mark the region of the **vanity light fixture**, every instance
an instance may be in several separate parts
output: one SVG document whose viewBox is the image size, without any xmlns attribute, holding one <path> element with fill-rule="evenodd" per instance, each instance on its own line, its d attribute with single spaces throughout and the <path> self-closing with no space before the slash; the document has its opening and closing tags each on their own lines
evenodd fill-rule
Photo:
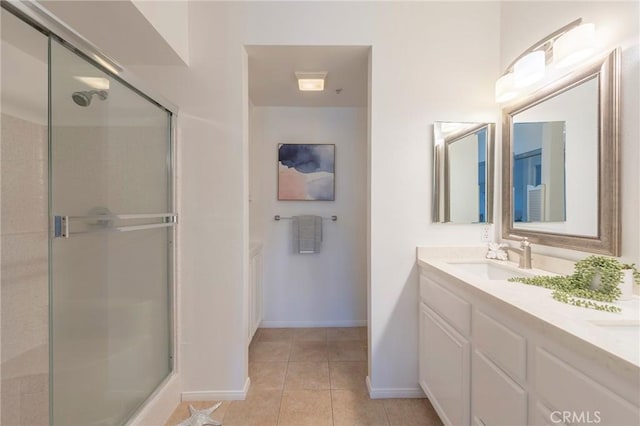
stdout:
<svg viewBox="0 0 640 426">
<path fill-rule="evenodd" d="M 298 80 L 298 86 L 300 91 L 324 91 L 324 85 L 327 72 L 295 72 L 296 79 Z"/>
<path fill-rule="evenodd" d="M 496 81 L 495 92 L 496 102 L 503 103 L 515 98 L 520 90 L 544 78 L 546 72 L 550 65 L 556 69 L 574 64 L 585 59 L 593 52 L 595 45 L 595 28 L 593 24 L 582 24 L 582 17 L 574 21 L 554 32 L 533 45 L 514 60 L 507 68 L 504 74 Z"/>
<path fill-rule="evenodd" d="M 553 54 L 554 66 L 558 68 L 566 67 L 577 63 L 591 55 L 595 49 L 595 25 L 591 23 L 587 23 L 578 26 L 568 31 L 556 40 L 553 47 Z"/>
<path fill-rule="evenodd" d="M 545 72 L 545 52 L 541 50 L 536 50 L 538 51 L 531 52 L 522 57 L 514 63 L 513 81 L 516 88 L 521 88 L 529 86 L 537 81 L 541 80 L 544 76 Z"/>
<path fill-rule="evenodd" d="M 513 99 L 517 96 L 518 92 L 515 87 L 514 82 L 514 75 L 511 71 L 498 79 L 495 86 L 495 94 L 496 102 L 501 103 L 506 102 Z"/>
</svg>

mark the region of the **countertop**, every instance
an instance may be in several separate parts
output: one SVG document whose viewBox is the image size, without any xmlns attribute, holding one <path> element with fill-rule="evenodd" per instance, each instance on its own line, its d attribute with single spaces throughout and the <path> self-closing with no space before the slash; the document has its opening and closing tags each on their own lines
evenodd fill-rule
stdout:
<svg viewBox="0 0 640 426">
<path fill-rule="evenodd" d="M 418 250 L 417 263 L 423 270 L 447 274 L 459 284 L 468 288 L 478 290 L 498 302 L 505 303 L 525 314 L 529 321 L 539 321 L 577 339 L 578 346 L 589 349 L 590 344 L 596 351 L 603 351 L 616 366 L 630 373 L 638 374 L 640 367 L 640 333 L 634 333 L 633 328 L 623 327 L 614 329 L 593 324 L 592 321 L 603 323 L 613 321 L 638 321 L 640 317 L 640 298 L 636 295 L 629 301 L 618 301 L 612 304 L 621 308 L 623 312 L 613 313 L 578 307 L 559 302 L 553 299 L 549 289 L 503 280 L 487 280 L 455 267 L 452 263 L 488 261 L 518 267 L 512 262 L 483 259 L 487 248 L 466 247 L 457 249 L 449 248 L 438 248 L 437 254 L 432 250 L 422 248 Z M 548 271 L 533 269 L 529 271 L 535 274 L 550 275 Z"/>
</svg>

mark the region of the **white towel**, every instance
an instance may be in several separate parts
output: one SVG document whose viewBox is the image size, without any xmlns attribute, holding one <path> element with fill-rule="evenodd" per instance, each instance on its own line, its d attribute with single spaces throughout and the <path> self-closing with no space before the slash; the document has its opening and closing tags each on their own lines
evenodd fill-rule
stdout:
<svg viewBox="0 0 640 426">
<path fill-rule="evenodd" d="M 322 217 L 311 215 L 304 215 L 300 216 L 294 216 L 292 220 L 293 230 L 293 244 L 295 252 L 304 254 L 311 253 L 319 253 L 322 240 Z"/>
</svg>

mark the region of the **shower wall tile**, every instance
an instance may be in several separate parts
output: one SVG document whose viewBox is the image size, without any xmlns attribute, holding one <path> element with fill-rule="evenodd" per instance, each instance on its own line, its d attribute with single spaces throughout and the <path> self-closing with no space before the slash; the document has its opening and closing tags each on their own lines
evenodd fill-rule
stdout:
<svg viewBox="0 0 640 426">
<path fill-rule="evenodd" d="M 46 231 L 48 226 L 47 220 L 48 214 L 48 184 L 47 169 L 48 155 L 46 126 L 26 121 L 6 114 L 2 114 L 0 154 L 1 192 L 2 203 L 0 212 L 2 217 L 0 232 L 4 235 L 18 233 Z"/>
<path fill-rule="evenodd" d="M 0 118 L 2 122 L 0 138 L 0 214 L 1 222 L 0 293 L 0 314 L 2 326 L 2 340 L 0 348 L 0 372 L 2 391 L 0 395 L 0 423 L 4 425 L 48 425 L 48 222 L 47 135 L 45 126 L 2 114 Z"/>
<path fill-rule="evenodd" d="M 2 406 L 0 424 L 5 425 L 20 425 L 21 409 L 20 404 L 20 389 L 19 385 L 12 384 L 6 380 L 2 380 L 2 393 L 0 402 Z"/>
<path fill-rule="evenodd" d="M 0 264 L 2 271 L 2 277 L 0 289 L 2 293 L 1 304 L 2 338 L 1 355 L 0 360 L 4 363 L 48 342 L 48 247 L 47 232 L 12 235 L 3 235 L 1 244 L 2 256 Z"/>
<path fill-rule="evenodd" d="M 11 379 L 2 380 L 2 393 L 1 398 L 2 410 L 0 420 L 1 425 L 17 425 L 44 426 L 49 424 L 48 414 L 49 406 L 48 374 L 37 374 Z"/>
</svg>

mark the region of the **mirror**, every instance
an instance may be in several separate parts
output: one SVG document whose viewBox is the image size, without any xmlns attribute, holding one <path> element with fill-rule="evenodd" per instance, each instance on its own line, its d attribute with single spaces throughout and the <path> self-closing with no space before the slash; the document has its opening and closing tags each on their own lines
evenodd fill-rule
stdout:
<svg viewBox="0 0 640 426">
<path fill-rule="evenodd" d="M 466 224 L 473 223 L 493 223 L 493 163 L 494 123 L 444 122 L 435 122 L 434 127 L 434 163 L 433 222 Z"/>
<path fill-rule="evenodd" d="M 618 197 L 619 184 L 617 164 L 618 146 L 617 134 L 618 114 L 618 50 L 604 58 L 584 67 L 536 92 L 503 110 L 503 239 L 515 235 L 527 237 L 534 243 L 613 255 L 619 255 L 619 220 Z"/>
</svg>

